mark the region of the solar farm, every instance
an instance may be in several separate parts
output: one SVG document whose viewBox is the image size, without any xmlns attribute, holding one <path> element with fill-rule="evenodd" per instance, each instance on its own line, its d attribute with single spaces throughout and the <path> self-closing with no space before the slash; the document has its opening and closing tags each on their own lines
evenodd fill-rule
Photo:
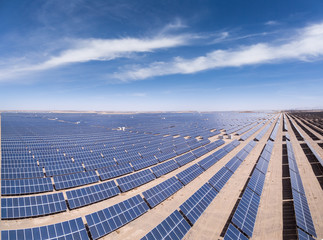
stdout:
<svg viewBox="0 0 323 240">
<path fill-rule="evenodd" d="M 163 239 L 309 239 L 323 239 L 323 112 L 208 112 L 108 114 L 96 113 L 19 113 L 7 112 L 1 114 L 1 239 L 19 240 L 40 239 L 132 239 L 154 240 Z"/>
</svg>

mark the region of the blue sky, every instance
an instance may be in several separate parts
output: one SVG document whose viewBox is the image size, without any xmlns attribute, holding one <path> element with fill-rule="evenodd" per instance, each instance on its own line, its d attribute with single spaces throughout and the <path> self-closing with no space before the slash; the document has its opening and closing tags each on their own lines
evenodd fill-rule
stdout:
<svg viewBox="0 0 323 240">
<path fill-rule="evenodd" d="M 0 110 L 63 110 L 164 111 L 193 110 L 203 111 L 222 110 L 254 110 L 323 108 L 323 1 L 264 1 L 260 0 L 244 1 L 167 1 L 96 1 L 74 0 L 67 1 L 55 0 L 13 0 L 0 2 Z"/>
</svg>

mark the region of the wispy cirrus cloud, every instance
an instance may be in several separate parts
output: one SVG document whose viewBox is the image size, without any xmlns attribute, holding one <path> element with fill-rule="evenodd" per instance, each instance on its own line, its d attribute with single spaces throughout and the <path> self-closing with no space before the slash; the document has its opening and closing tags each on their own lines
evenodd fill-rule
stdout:
<svg viewBox="0 0 323 240">
<path fill-rule="evenodd" d="M 35 63 L 28 63 L 28 58 L 24 57 L 25 61 L 15 64 L 0 66 L 0 80 L 4 81 L 11 78 L 34 72 L 46 70 L 74 63 L 82 63 L 92 61 L 109 61 L 118 58 L 127 57 L 134 53 L 152 52 L 158 50 L 180 46 L 188 44 L 193 37 L 187 34 L 173 35 L 168 36 L 159 34 L 158 36 L 149 38 L 132 38 L 110 39 L 76 39 L 71 41 L 73 46 L 62 51 L 58 54 L 53 56 L 49 56 L 41 62 Z"/>
<path fill-rule="evenodd" d="M 185 59 L 178 56 L 169 62 L 154 62 L 147 67 L 135 66 L 120 72 L 113 73 L 113 77 L 122 81 L 132 81 L 173 74 L 191 74 L 207 70 L 228 67 L 239 67 L 243 66 L 270 63 L 274 63 L 291 60 L 311 61 L 323 56 L 323 23 L 318 23 L 298 30 L 297 33 L 288 40 L 280 44 L 268 43 L 258 43 L 247 46 L 241 46 L 235 49 L 217 50 L 210 52 L 205 55 L 190 59 Z"/>
</svg>

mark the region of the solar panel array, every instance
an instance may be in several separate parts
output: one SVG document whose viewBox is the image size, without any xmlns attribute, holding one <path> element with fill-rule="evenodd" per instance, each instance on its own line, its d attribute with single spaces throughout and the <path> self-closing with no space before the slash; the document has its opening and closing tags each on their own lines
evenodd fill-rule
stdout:
<svg viewBox="0 0 323 240">
<path fill-rule="evenodd" d="M 239 138 L 246 140 L 269 121 L 273 122 L 272 115 L 260 114 L 236 120 L 217 120 L 216 124 L 205 117 L 210 115 L 193 116 L 190 123 L 182 123 L 180 118 L 163 122 L 163 120 L 151 121 L 151 129 L 147 130 L 147 126 L 142 126 L 142 120 L 133 115 L 134 120 L 130 120 L 129 116 L 124 116 L 124 130 L 120 131 L 116 130 L 116 126 L 120 126 L 120 121 L 109 126 L 103 115 L 99 123 L 82 116 L 80 122 L 74 114 L 67 117 L 63 114 L 56 119 L 50 114 L 41 114 L 41 116 L 31 118 L 37 122 L 33 124 L 28 115 L 22 115 L 27 127 L 20 127 L 15 121 L 15 116 L 10 116 L 10 120 L 4 123 L 12 129 L 4 133 L 3 158 L 1 171 L 2 195 L 22 195 L 74 188 L 66 191 L 66 201 L 62 192 L 32 196 L 2 198 L 2 219 L 14 219 L 46 215 L 83 207 L 110 198 L 154 180 L 179 168 L 184 168 L 173 176 L 143 192 L 144 199 L 139 195 L 85 216 L 89 231 L 87 232 L 81 218 L 42 227 L 1 231 L 2 239 L 52 238 L 57 239 L 88 239 L 88 234 L 95 240 L 110 233 L 130 222 L 161 203 L 194 180 L 240 144 L 237 140 L 232 141 L 202 160 L 194 163 L 196 159 L 225 144 L 223 139 L 212 142 L 207 138 L 221 133 L 220 129 L 224 129 L 227 133 L 245 134 Z M 252 140 L 206 183 L 194 193 L 173 213 L 146 235 L 143 239 L 182 239 L 203 213 L 255 146 L 256 142 Z M 251 236 L 258 206 L 249 204 L 252 202 L 259 202 L 271 153 L 272 146 L 267 142 L 268 148 L 263 151 L 237 209 L 237 214 L 228 229 L 225 239 L 246 239 Z M 308 216 L 309 210 L 300 177 L 294 174 L 292 178 L 295 183 L 293 189 L 295 209 L 305 216 Z M 301 229 L 309 236 L 315 236 L 308 223 L 308 218 L 304 217 Z M 269 124 L 259 133 L 264 134 L 271 124 Z M 31 131 L 33 125 L 38 125 L 37 130 Z M 19 126 L 19 131 L 13 131 L 15 126 Z M 53 128 L 58 134 L 53 138 Z M 137 123 L 133 125 L 128 124 L 132 121 Z M 295 171 L 295 164 L 290 166 Z M 298 236 L 304 236 L 303 231 Z"/>
</svg>

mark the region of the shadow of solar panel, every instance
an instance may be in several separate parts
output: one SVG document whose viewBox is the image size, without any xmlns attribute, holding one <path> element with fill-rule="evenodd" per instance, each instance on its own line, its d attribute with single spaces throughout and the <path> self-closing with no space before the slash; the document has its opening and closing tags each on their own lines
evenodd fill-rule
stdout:
<svg viewBox="0 0 323 240">
<path fill-rule="evenodd" d="M 13 198 L 1 198 L 1 219 L 13 219 L 33 217 L 46 215 L 64 211 L 67 209 L 66 203 L 64 197 L 62 193 L 57 193 L 53 194 L 44 195 L 36 196 L 25 197 Z"/>
<path fill-rule="evenodd" d="M 99 178 L 94 171 L 90 171 L 88 172 L 84 172 L 66 175 L 59 176 L 55 176 L 53 177 L 55 185 L 55 189 L 58 190 L 62 189 L 66 189 L 78 186 L 86 185 L 87 184 L 94 183 L 99 181 Z"/>
<path fill-rule="evenodd" d="M 155 179 L 156 178 L 154 174 L 149 170 L 151 169 L 147 169 L 142 171 L 134 173 L 133 174 L 122 177 L 116 180 L 122 192 L 125 192 L 130 190 L 134 188 L 142 185 Z"/>
<path fill-rule="evenodd" d="M 227 230 L 223 239 L 224 240 L 248 240 L 248 238 L 239 231 L 234 225 L 230 224 Z"/>
<path fill-rule="evenodd" d="M 314 238 L 300 229 L 299 228 L 297 229 L 298 235 L 298 240 L 315 240 Z"/>
<path fill-rule="evenodd" d="M 19 240 L 40 239 L 72 239 L 87 240 L 89 239 L 86 231 L 85 226 L 81 218 L 71 220 L 51 225 L 40 227 L 26 229 L 12 230 L 1 230 L 1 239 Z"/>
<path fill-rule="evenodd" d="M 82 188 L 69 191 L 66 192 L 67 197 L 70 210 L 71 209 L 73 209 L 84 206 L 110 198 L 119 194 L 120 190 L 119 189 L 114 181 L 110 181 L 106 182 L 87 187 Z"/>
<path fill-rule="evenodd" d="M 230 178 L 233 174 L 231 171 L 224 167 L 223 167 L 214 175 L 213 176 L 208 182 L 219 192 Z"/>
<path fill-rule="evenodd" d="M 265 175 L 258 170 L 256 168 L 253 172 L 251 177 L 247 186 L 248 187 L 255 192 L 260 196 L 261 196 L 265 180 Z"/>
<path fill-rule="evenodd" d="M 183 166 L 192 161 L 196 159 L 196 157 L 192 154 L 194 153 L 189 152 L 185 154 L 176 158 L 175 159 L 176 162 L 181 166 Z"/>
<path fill-rule="evenodd" d="M 183 187 L 183 185 L 181 182 L 180 183 L 176 177 L 171 177 L 173 178 L 168 179 L 157 185 L 143 192 L 144 197 L 151 207 L 152 208 L 154 207 L 172 195 Z"/>
<path fill-rule="evenodd" d="M 159 177 L 172 171 L 178 168 L 179 168 L 179 166 L 175 160 L 172 160 L 165 162 L 157 165 L 157 166 L 152 167 L 151 169 L 156 176 L 157 177 Z"/>
<path fill-rule="evenodd" d="M 185 170 L 184 170 L 176 175 L 179 180 L 185 185 L 186 185 L 192 181 L 197 177 L 202 174 L 204 170 L 197 164 L 195 164 L 193 165 Z"/>
<path fill-rule="evenodd" d="M 156 158 L 147 159 L 143 158 L 145 159 L 138 160 L 131 162 L 132 165 L 135 170 L 136 171 L 140 170 L 144 168 L 146 168 L 150 166 L 155 165 L 159 162 L 158 161 Z"/>
<path fill-rule="evenodd" d="M 260 200 L 260 197 L 254 192 L 250 189 L 246 188 L 235 212 L 232 219 L 232 223 L 233 223 L 243 231 L 247 236 L 252 237 L 253 230 L 256 219 L 256 217 Z"/>
<path fill-rule="evenodd" d="M 296 221 L 297 226 L 306 232 L 310 234 L 316 238 L 316 234 L 315 230 L 310 211 L 307 201 L 306 196 L 303 195 L 299 193 L 293 189 L 292 191 L 294 203 L 294 206 Z"/>
<path fill-rule="evenodd" d="M 4 195 L 17 195 L 28 194 L 44 192 L 53 191 L 53 186 L 50 178 L 37 178 L 33 179 L 29 179 L 9 180 L 1 180 L 1 194 Z"/>
<path fill-rule="evenodd" d="M 154 240 L 169 239 L 173 240 L 182 239 L 190 229 L 191 227 L 180 213 L 176 210 L 173 213 L 164 220 L 157 226 L 146 235 L 140 240 Z"/>
<path fill-rule="evenodd" d="M 97 239 L 113 231 L 130 222 L 143 214 L 148 211 L 149 207 L 140 196 L 141 195 L 137 195 L 133 197 L 112 206 L 85 216 L 88 224 L 91 235 L 93 239 Z"/>
<path fill-rule="evenodd" d="M 180 206 L 180 209 L 184 214 L 190 221 L 193 225 L 195 223 L 209 205 L 216 196 L 218 192 L 210 185 L 207 182 L 188 199 Z"/>
<path fill-rule="evenodd" d="M 125 164 L 121 164 L 114 166 L 110 167 L 101 169 L 98 169 L 98 172 L 101 180 L 106 180 L 120 176 L 130 173 L 134 171 L 132 167 L 129 163 L 123 163 Z"/>
</svg>

